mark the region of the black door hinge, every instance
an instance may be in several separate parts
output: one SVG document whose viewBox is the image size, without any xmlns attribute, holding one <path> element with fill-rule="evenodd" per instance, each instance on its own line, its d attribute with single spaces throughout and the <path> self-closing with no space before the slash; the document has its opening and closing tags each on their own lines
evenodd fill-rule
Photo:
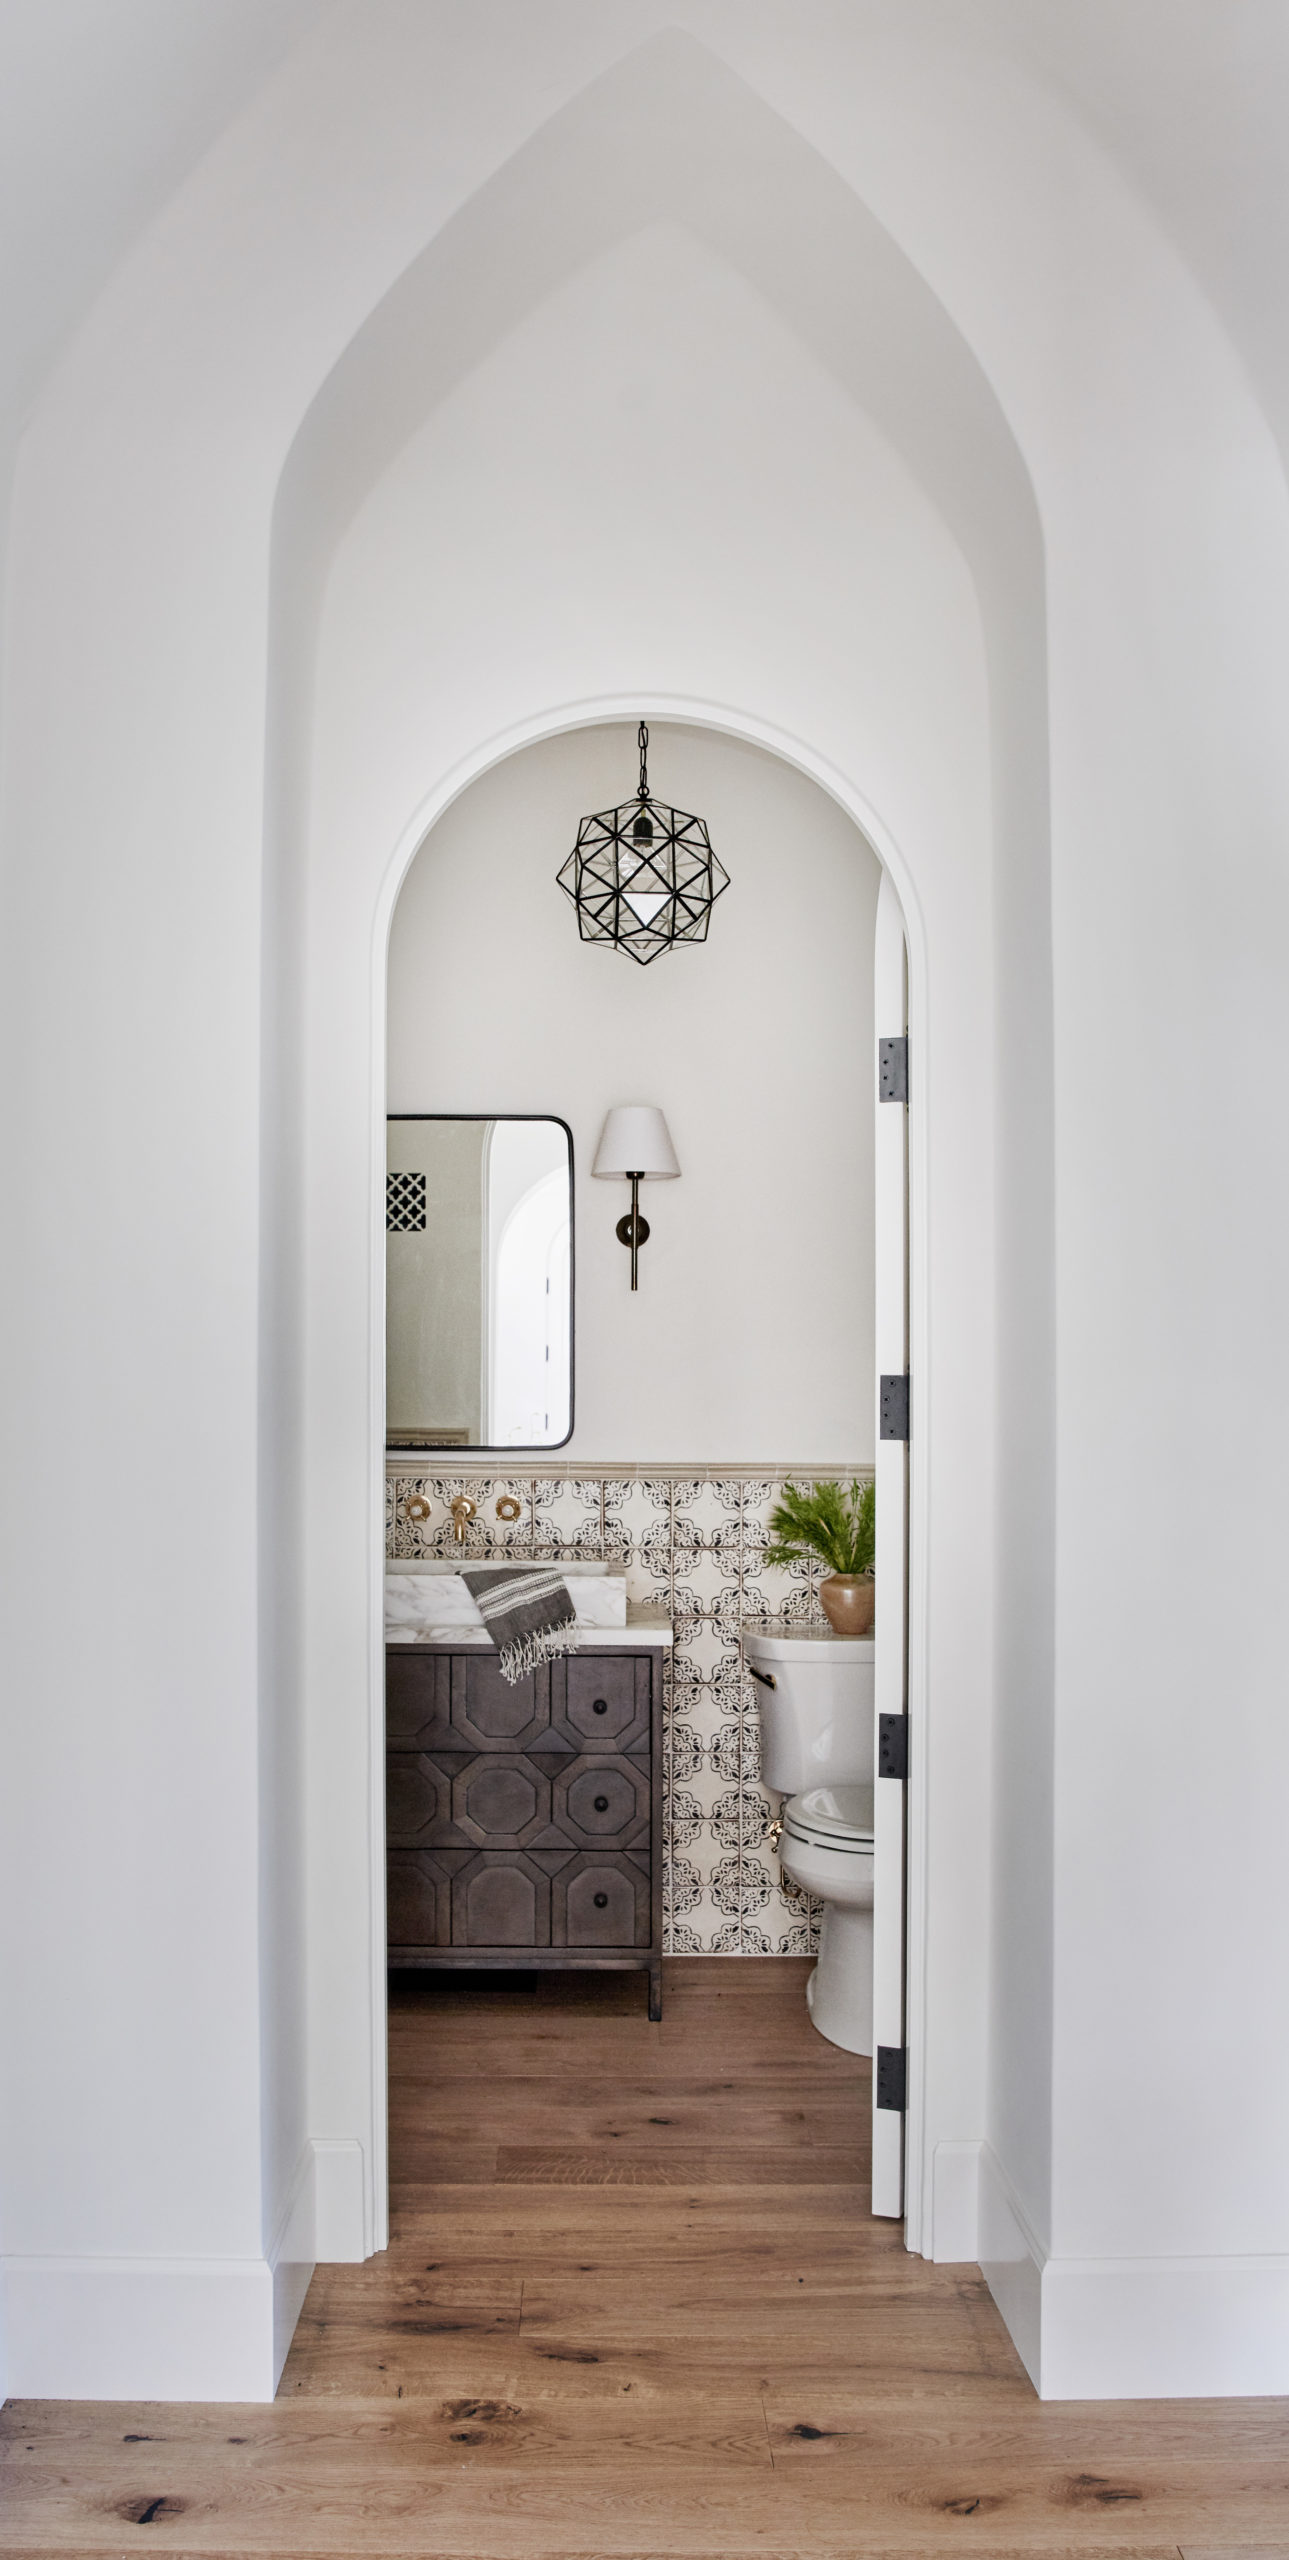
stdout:
<svg viewBox="0 0 1289 2560">
<path fill-rule="evenodd" d="M 878 1721 L 878 1749 L 877 1772 L 879 1777 L 905 1781 L 908 1775 L 908 1717 L 906 1713 L 880 1713 Z"/>
<path fill-rule="evenodd" d="M 907 2056 L 905 2048 L 892 2048 L 879 2045 L 876 2052 L 876 2080 L 875 2101 L 877 2108 L 898 2112 L 906 2110 Z"/>
<path fill-rule="evenodd" d="M 878 1044 L 878 1092 L 880 1101 L 908 1103 L 908 1035 L 880 1038 Z"/>
<path fill-rule="evenodd" d="M 908 1441 L 910 1434 L 909 1412 L 910 1408 L 910 1379 L 907 1373 L 883 1374 L 880 1379 L 879 1418 L 879 1435 L 883 1441 Z"/>
</svg>

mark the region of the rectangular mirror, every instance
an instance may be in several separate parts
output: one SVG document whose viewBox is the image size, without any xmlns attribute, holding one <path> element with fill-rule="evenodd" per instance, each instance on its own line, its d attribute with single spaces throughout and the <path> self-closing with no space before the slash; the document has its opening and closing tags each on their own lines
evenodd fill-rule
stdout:
<svg viewBox="0 0 1289 2560">
<path fill-rule="evenodd" d="M 562 1121 L 545 1116 L 471 1117 L 392 1115 L 387 1122 L 387 1446 L 392 1449 L 540 1449 L 564 1445 L 572 1432 L 573 1165 L 571 1132 Z"/>
</svg>

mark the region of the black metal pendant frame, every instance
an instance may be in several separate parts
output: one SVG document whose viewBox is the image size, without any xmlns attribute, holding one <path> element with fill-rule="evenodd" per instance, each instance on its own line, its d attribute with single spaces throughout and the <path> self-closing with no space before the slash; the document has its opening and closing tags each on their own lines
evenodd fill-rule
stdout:
<svg viewBox="0 0 1289 2560">
<path fill-rule="evenodd" d="M 581 939 L 622 949 L 643 966 L 680 944 L 706 941 L 713 903 L 729 884 L 729 876 L 716 857 L 703 819 L 657 802 L 649 792 L 647 772 L 648 729 L 639 724 L 640 775 L 638 793 L 629 803 L 582 818 L 574 848 L 556 877 L 576 908 Z"/>
</svg>

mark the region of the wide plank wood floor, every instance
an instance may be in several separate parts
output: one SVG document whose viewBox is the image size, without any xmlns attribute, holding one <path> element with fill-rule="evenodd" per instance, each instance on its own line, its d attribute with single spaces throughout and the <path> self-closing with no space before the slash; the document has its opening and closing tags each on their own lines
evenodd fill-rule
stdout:
<svg viewBox="0 0 1289 2560">
<path fill-rule="evenodd" d="M 804 1962 L 682 1959 L 668 1965 L 664 2021 L 651 2027 L 639 1977 L 420 1978 L 396 1986 L 391 2017 L 393 2228 L 387 2255 L 317 2273 L 273 2407 L 9 2403 L 4 2413 L 0 2551 L 11 2554 L 200 2553 L 208 2560 L 427 2554 L 497 2560 L 940 2560 L 949 2553 L 1017 2560 L 1289 2560 L 1289 2403 L 1039 2404 L 975 2269 L 926 2266 L 867 2210 L 868 2069 L 815 2036 L 803 2006 Z"/>
</svg>

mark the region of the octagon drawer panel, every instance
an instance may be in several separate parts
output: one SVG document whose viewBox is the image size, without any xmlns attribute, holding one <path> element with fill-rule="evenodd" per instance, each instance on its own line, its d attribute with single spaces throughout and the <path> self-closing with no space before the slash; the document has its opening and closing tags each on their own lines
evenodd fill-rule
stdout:
<svg viewBox="0 0 1289 2560">
<path fill-rule="evenodd" d="M 387 1857 L 387 1932 L 390 1947 L 412 1949 L 450 1946 L 452 1938 L 452 1884 L 454 1870 L 466 1853 L 459 1851 L 390 1850 Z"/>
<path fill-rule="evenodd" d="M 544 1847 L 559 1845 L 551 1836 L 551 1769 L 522 1755 L 497 1753 L 479 1755 L 462 1765 L 453 1785 L 453 1816 L 456 1833 L 477 1847 L 527 1847 L 539 1839 Z"/>
<path fill-rule="evenodd" d="M 386 1756 L 386 1832 L 388 1845 L 397 1848 L 437 1845 L 468 1845 L 468 1835 L 455 1830 L 452 1809 L 453 1777 L 466 1764 L 465 1755 L 389 1750 Z"/>
<path fill-rule="evenodd" d="M 551 1672 L 547 1665 L 512 1685 L 503 1680 L 496 1655 L 461 1653 L 451 1657 L 451 1735 L 456 1745 L 477 1751 L 529 1749 L 551 1740 Z"/>
<path fill-rule="evenodd" d="M 452 1745 L 450 1663 L 449 1657 L 412 1646 L 386 1648 L 386 1742 L 389 1749 L 410 1749 Z"/>
<path fill-rule="evenodd" d="M 611 1844 L 623 1848 L 649 1845 L 652 1792 L 650 1762 L 638 1758 L 580 1755 L 577 1759 L 556 1763 L 552 1789 L 552 1811 L 555 1825 L 572 1847 L 585 1848 Z"/>
<path fill-rule="evenodd" d="M 651 1936 L 650 1864 L 647 1851 L 619 1852 L 586 1852 L 569 1860 L 554 1877 L 552 1891 L 552 1944 L 569 1948 L 648 1947 Z"/>
<path fill-rule="evenodd" d="M 574 1654 L 551 1665 L 550 1719 L 552 1735 L 577 1750 L 594 1749 L 614 1753 L 648 1753 L 651 1741 L 651 1674 L 647 1659 L 631 1655 L 584 1657 Z"/>
<path fill-rule="evenodd" d="M 452 1945 L 472 1948 L 549 1947 L 551 1943 L 551 1900 L 554 1871 L 569 1861 L 567 1852 L 557 1857 L 511 1852 L 484 1851 L 465 1858 L 454 1875 L 452 1889 Z"/>
</svg>

